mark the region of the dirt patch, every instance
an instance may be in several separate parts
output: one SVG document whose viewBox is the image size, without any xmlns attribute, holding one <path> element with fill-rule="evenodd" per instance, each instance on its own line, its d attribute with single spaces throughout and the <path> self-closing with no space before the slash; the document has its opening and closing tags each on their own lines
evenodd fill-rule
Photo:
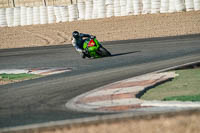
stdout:
<svg viewBox="0 0 200 133">
<path fill-rule="evenodd" d="M 22 26 L 9 28 L 9 27 L 0 28 L 0 49 L 13 48 L 26 47 L 45 46 L 67 44 L 71 44 L 71 33 L 75 30 L 85 33 L 89 33 L 97 36 L 100 41 L 110 41 L 117 40 L 136 39 L 145 38 L 160 37 L 182 35 L 191 34 L 195 34 L 200 33 L 200 11 L 195 11 L 193 12 L 187 12 L 167 14 L 151 14 L 135 16 L 115 17 L 103 19 L 90 20 L 78 21 L 62 23 L 42 25 L 26 26 Z"/>
</svg>

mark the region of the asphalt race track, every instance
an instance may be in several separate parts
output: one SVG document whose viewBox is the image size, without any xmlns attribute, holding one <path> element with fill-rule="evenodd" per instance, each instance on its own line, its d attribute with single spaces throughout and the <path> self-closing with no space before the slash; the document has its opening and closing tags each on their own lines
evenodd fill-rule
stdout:
<svg viewBox="0 0 200 133">
<path fill-rule="evenodd" d="M 7 127 L 52 121 L 70 119 L 81 118 L 99 115 L 104 115 L 106 114 L 91 113 L 77 112 L 69 110 L 65 107 L 66 102 L 72 98 L 87 91 L 94 89 L 103 85 L 123 79 L 143 74 L 181 64 L 194 61 L 200 61 L 200 35 L 191 35 L 189 36 L 171 37 L 150 39 L 132 40 L 109 42 L 103 43 L 104 47 L 108 49 L 112 54 L 111 57 L 96 59 L 82 59 L 71 45 L 31 48 L 0 50 L 0 69 L 11 69 L 15 68 L 19 69 L 28 68 L 59 67 L 65 67 L 72 68 L 72 72 L 67 72 L 60 74 L 53 75 L 42 78 L 6 85 L 0 86 L 0 128 Z"/>
</svg>

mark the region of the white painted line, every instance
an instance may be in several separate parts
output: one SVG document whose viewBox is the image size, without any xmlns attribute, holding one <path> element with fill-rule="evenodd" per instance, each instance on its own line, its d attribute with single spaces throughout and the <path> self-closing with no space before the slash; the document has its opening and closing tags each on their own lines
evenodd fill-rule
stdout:
<svg viewBox="0 0 200 133">
<path fill-rule="evenodd" d="M 71 69 L 69 68 L 39 68 L 37 69 L 6 69 L 0 70 L 0 74 L 5 74 L 3 73 L 8 74 L 23 74 L 21 73 L 32 74 L 45 75 L 49 75 L 61 73 L 69 71 L 71 71 Z"/>
<path fill-rule="evenodd" d="M 196 64 L 199 64 L 200 62 L 200 61 L 196 61 L 187 63 L 179 65 L 178 65 L 171 67 L 170 67 L 163 69 L 153 72 L 154 73 L 159 73 L 166 72 L 167 71 L 176 69 L 188 66 Z"/>
<path fill-rule="evenodd" d="M 145 102 L 140 105 L 143 106 L 148 106 L 163 107 L 180 107 L 184 108 L 182 107 L 188 108 L 192 108 L 190 107 L 195 108 L 199 108 L 200 106 L 200 102 L 187 102 L 173 101 L 145 101 Z"/>
<path fill-rule="evenodd" d="M 15 74 L 28 73 L 29 70 L 23 69 L 3 69 L 5 70 L 0 70 L 0 74 L 6 74 L 4 73 L 9 74 Z"/>
</svg>

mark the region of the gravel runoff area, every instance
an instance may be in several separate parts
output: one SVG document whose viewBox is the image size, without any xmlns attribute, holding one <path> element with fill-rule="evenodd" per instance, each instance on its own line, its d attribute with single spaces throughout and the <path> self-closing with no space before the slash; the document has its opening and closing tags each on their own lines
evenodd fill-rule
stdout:
<svg viewBox="0 0 200 133">
<path fill-rule="evenodd" d="M 103 19 L 89 20 L 69 22 L 54 24 L 41 25 L 12 27 L 6 27 L 0 28 L 0 49 L 15 48 L 26 47 L 45 46 L 71 44 L 71 33 L 75 30 L 85 33 L 96 35 L 99 41 L 108 41 L 119 40 L 136 39 L 157 37 L 174 36 L 181 35 L 196 34 L 200 33 L 200 11 L 193 11 L 191 12 L 186 12 L 166 14 L 152 14 L 133 16 L 115 17 Z"/>
</svg>

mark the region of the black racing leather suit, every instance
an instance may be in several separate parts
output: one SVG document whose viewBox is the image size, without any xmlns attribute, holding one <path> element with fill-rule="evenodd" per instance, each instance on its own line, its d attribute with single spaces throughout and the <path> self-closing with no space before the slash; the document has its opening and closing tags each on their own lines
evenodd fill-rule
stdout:
<svg viewBox="0 0 200 133">
<path fill-rule="evenodd" d="M 78 51 L 80 53 L 84 52 L 83 51 L 83 44 L 85 40 L 84 38 L 87 37 L 89 37 L 90 39 L 91 35 L 89 34 L 80 33 L 79 38 L 74 38 L 73 36 L 72 40 L 72 44 L 75 48 L 77 52 Z"/>
</svg>

